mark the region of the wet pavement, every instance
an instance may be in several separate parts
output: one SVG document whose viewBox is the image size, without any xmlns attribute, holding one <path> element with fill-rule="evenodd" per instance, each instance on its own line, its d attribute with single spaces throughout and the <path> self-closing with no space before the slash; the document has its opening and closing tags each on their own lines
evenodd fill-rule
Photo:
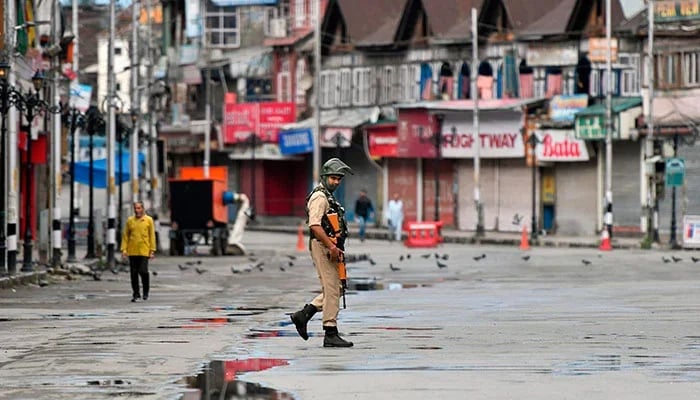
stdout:
<svg viewBox="0 0 700 400">
<path fill-rule="evenodd" d="M 481 246 L 447 243 L 436 249 L 408 249 L 396 243 L 372 240 L 348 243 L 350 288 L 339 321 L 340 334 L 356 344 L 352 349 L 323 349 L 320 313 L 309 324 L 310 340 L 300 340 L 287 316 L 315 296 L 318 283 L 307 253 L 297 252 L 295 235 L 250 231 L 244 238 L 251 257 L 158 257 L 153 263 L 151 299 L 130 304 L 129 274 L 105 272 L 99 282 L 88 276 L 69 281 L 49 274 L 49 286 L 32 285 L 0 290 L 0 399 L 92 399 L 122 397 L 151 399 L 426 399 L 525 399 L 687 399 L 700 398 L 700 295 L 698 291 L 700 264 L 693 263 L 690 252 L 623 250 L 602 253 L 588 248 L 532 248 L 527 259 L 516 246 Z M 663 262 L 673 254 L 683 260 Z"/>
</svg>

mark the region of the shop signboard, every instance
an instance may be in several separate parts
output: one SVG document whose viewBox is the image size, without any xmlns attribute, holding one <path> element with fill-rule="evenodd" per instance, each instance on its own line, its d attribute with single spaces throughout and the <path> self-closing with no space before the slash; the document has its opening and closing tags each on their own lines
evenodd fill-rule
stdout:
<svg viewBox="0 0 700 400">
<path fill-rule="evenodd" d="M 567 162 L 588 161 L 590 157 L 587 148 L 585 141 L 576 138 L 573 130 L 543 130 L 538 132 L 539 142 L 535 149 L 536 156 L 538 161 L 555 162 Z"/>
<path fill-rule="evenodd" d="M 683 248 L 700 248 L 700 216 L 696 215 L 685 215 L 683 218 Z"/>
<path fill-rule="evenodd" d="M 696 20 L 700 19 L 700 1 L 696 0 L 678 0 L 674 1 L 656 1 L 654 4 L 654 21 L 658 23 L 679 21 Z"/>
<path fill-rule="evenodd" d="M 264 103 L 236 103 L 226 102 L 224 105 L 224 122 L 223 127 L 225 144 L 233 144 L 245 141 L 252 134 L 256 134 L 262 142 L 278 143 L 278 134 L 282 126 L 294 122 L 296 117 L 295 103 L 268 102 Z"/>
<path fill-rule="evenodd" d="M 520 158 L 525 156 L 524 142 L 521 133 L 522 113 L 518 111 L 499 110 L 497 111 L 486 111 L 480 112 L 480 119 L 478 140 L 480 145 L 479 157 L 484 158 Z M 473 128 L 471 111 L 457 114 L 449 114 L 445 116 L 442 127 L 442 158 L 475 158 L 477 143 Z"/>
</svg>

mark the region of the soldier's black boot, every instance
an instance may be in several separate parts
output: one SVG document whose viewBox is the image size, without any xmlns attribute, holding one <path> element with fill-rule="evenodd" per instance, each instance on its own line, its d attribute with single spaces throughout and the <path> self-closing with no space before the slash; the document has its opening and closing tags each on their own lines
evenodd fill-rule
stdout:
<svg viewBox="0 0 700 400">
<path fill-rule="evenodd" d="M 338 333 L 337 327 L 328 327 L 324 326 L 325 335 L 324 340 L 324 347 L 352 347 L 353 343 L 345 340 L 340 337 Z"/>
<path fill-rule="evenodd" d="M 298 333 L 304 340 L 308 340 L 309 337 L 307 331 L 307 324 L 309 321 L 317 311 L 316 307 L 310 304 L 306 304 L 303 309 L 294 313 L 290 316 L 292 321 L 295 325 Z"/>
</svg>

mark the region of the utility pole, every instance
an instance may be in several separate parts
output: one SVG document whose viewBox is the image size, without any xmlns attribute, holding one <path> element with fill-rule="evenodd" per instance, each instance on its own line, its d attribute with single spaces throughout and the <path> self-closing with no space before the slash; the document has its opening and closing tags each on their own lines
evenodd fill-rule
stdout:
<svg viewBox="0 0 700 400">
<path fill-rule="evenodd" d="M 131 104 L 132 134 L 130 137 L 130 169 L 131 191 L 131 204 L 140 201 L 139 194 L 138 157 L 138 142 L 139 124 L 138 124 L 141 106 L 138 83 L 140 70 L 139 55 L 139 28 L 138 19 L 140 11 L 140 1 L 132 1 L 132 33 L 131 70 Z"/>
<path fill-rule="evenodd" d="M 62 117 L 60 113 L 52 113 L 51 159 L 50 172 L 50 191 L 52 211 L 52 238 L 51 242 L 53 251 L 52 252 L 51 265 L 55 268 L 61 265 L 61 252 L 62 238 L 60 197 L 61 179 L 61 136 L 62 130 L 61 121 Z M 60 54 L 54 54 L 51 60 L 53 75 L 52 86 L 53 102 L 52 106 L 56 109 L 60 109 L 60 95 L 59 91 L 60 75 Z M 61 40 L 60 22 L 61 20 L 60 4 L 59 0 L 53 0 L 53 12 L 52 25 L 53 30 L 52 39 L 54 45 L 60 44 Z"/>
<path fill-rule="evenodd" d="M 655 91 L 654 87 L 655 83 L 654 75 L 655 75 L 653 47 L 654 49 L 654 0 L 649 0 L 647 12 L 648 22 L 648 35 L 647 58 L 646 62 L 647 68 L 646 81 L 648 93 L 648 101 L 647 114 L 644 119 L 647 123 L 647 140 L 646 147 L 648 157 L 654 157 L 654 132 L 653 109 L 653 102 Z M 648 237 L 651 242 L 659 242 L 658 192 L 656 194 L 656 168 L 655 163 L 651 166 L 652 170 L 649 187 L 650 199 L 651 204 L 647 204 L 650 211 L 650 220 L 648 224 Z M 645 162 L 645 166 L 649 169 L 649 164 Z"/>
<path fill-rule="evenodd" d="M 7 119 L 7 153 L 7 160 L 0 160 L 0 162 L 7 162 L 5 172 L 6 192 L 3 187 L 3 194 L 7 193 L 7 197 L 5 218 L 6 226 L 0 226 L 0 229 L 6 229 L 7 257 L 6 271 L 10 275 L 16 274 L 17 266 L 18 240 L 18 184 L 17 179 L 18 175 L 18 149 L 17 145 L 18 127 L 18 110 L 12 106 L 3 117 Z M 16 1 L 5 2 L 5 13 L 4 17 L 5 25 L 5 41 L 5 55 L 10 66 L 7 78 L 7 84 L 13 88 L 16 82 L 14 68 L 14 53 L 6 50 L 15 48 L 15 33 Z M 6 255 L 2 254 L 3 260 Z"/>
<path fill-rule="evenodd" d="M 613 221 L 613 203 L 612 180 L 612 153 L 613 149 L 612 140 L 613 133 L 612 112 L 612 87 L 613 83 L 612 74 L 612 54 L 611 31 L 611 0 L 606 0 L 606 8 L 605 12 L 606 24 L 606 41 L 607 45 L 606 60 L 606 136 L 605 140 L 606 150 L 605 175 L 605 197 L 606 205 L 604 215 L 604 227 L 607 231 L 609 239 L 612 239 Z"/>
<path fill-rule="evenodd" d="M 114 153 L 116 129 L 115 102 L 115 76 L 112 68 L 108 69 L 108 92 L 107 97 L 108 117 L 107 152 L 107 211 L 108 215 L 107 228 L 107 266 L 113 269 L 115 261 L 116 226 L 115 193 L 115 170 Z M 109 10 L 110 14 L 108 65 L 112 66 L 114 63 L 115 43 L 115 6 L 116 0 L 110 0 Z"/>
<path fill-rule="evenodd" d="M 158 230 L 159 225 L 158 218 L 158 212 L 160 205 L 160 190 L 158 172 L 157 133 L 153 125 L 153 113 L 149 112 L 147 114 L 149 145 L 149 162 L 151 181 L 151 192 L 150 190 L 151 199 L 152 217 L 154 222 L 156 239 L 156 251 L 160 251 L 160 244 Z M 153 84 L 153 68 L 152 45 L 152 11 L 151 0 L 146 0 L 147 21 L 146 25 L 147 33 L 147 88 Z M 149 88 L 148 97 L 150 103 L 152 92 Z"/>
<path fill-rule="evenodd" d="M 80 81 L 80 66 L 79 62 L 80 54 L 79 14 L 79 9 L 78 0 L 72 0 L 72 28 L 74 37 L 73 42 L 73 70 L 76 75 L 76 79 L 79 84 Z M 80 185 L 74 177 L 72 177 L 73 183 L 74 199 L 71 205 L 73 208 L 73 218 L 77 218 L 79 214 L 81 196 L 80 195 Z M 79 154 L 80 148 L 80 141 L 79 139 L 80 135 L 78 134 L 72 144 L 72 148 L 73 154 Z M 82 132 L 81 128 L 78 132 Z"/>
<path fill-rule="evenodd" d="M 211 111 L 211 52 L 209 47 L 209 43 L 207 39 L 206 28 L 206 23 L 205 21 L 202 42 L 204 45 L 206 68 L 205 81 L 205 114 L 206 126 L 204 134 L 205 143 L 203 167 L 204 177 L 208 178 L 210 173 L 211 141 L 210 135 L 211 133 L 212 120 Z M 204 3 L 203 10 L 207 10 L 207 3 L 205 0 Z M 254 164 L 252 168 L 254 169 Z"/>
<path fill-rule="evenodd" d="M 322 66 L 321 33 L 321 15 L 322 11 L 321 8 L 322 4 L 321 0 L 316 0 L 316 9 L 314 33 L 314 70 L 315 74 L 314 85 L 314 95 L 315 99 L 314 104 L 314 123 L 312 156 L 313 172 L 313 186 L 319 181 L 320 176 L 321 154 L 320 140 L 321 136 L 321 101 L 320 97 L 321 93 L 321 70 Z"/>
<path fill-rule="evenodd" d="M 477 215 L 476 236 L 484 236 L 484 223 L 483 208 L 480 197 L 480 157 L 481 147 L 479 121 L 479 95 L 476 82 L 477 80 L 478 58 L 478 22 L 477 9 L 472 7 L 471 14 L 472 52 L 471 84 L 471 90 L 474 101 L 473 118 L 473 132 L 475 143 L 474 170 L 474 199 Z"/>
</svg>

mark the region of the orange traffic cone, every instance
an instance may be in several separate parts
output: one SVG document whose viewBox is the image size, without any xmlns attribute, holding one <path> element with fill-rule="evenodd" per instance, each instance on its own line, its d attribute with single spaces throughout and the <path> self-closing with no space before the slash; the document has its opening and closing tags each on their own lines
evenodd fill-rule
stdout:
<svg viewBox="0 0 700 400">
<path fill-rule="evenodd" d="M 298 236 L 297 241 L 296 250 L 301 252 L 305 251 L 304 239 L 303 230 L 303 224 L 299 224 L 298 231 Z"/>
<path fill-rule="evenodd" d="M 604 251 L 608 251 L 612 250 L 612 248 L 610 238 L 607 229 L 603 229 L 602 234 L 599 250 Z"/>
<path fill-rule="evenodd" d="M 523 225 L 522 230 L 520 246 L 520 250 L 529 250 L 530 248 L 528 236 L 527 231 L 527 229 L 525 225 Z"/>
</svg>

